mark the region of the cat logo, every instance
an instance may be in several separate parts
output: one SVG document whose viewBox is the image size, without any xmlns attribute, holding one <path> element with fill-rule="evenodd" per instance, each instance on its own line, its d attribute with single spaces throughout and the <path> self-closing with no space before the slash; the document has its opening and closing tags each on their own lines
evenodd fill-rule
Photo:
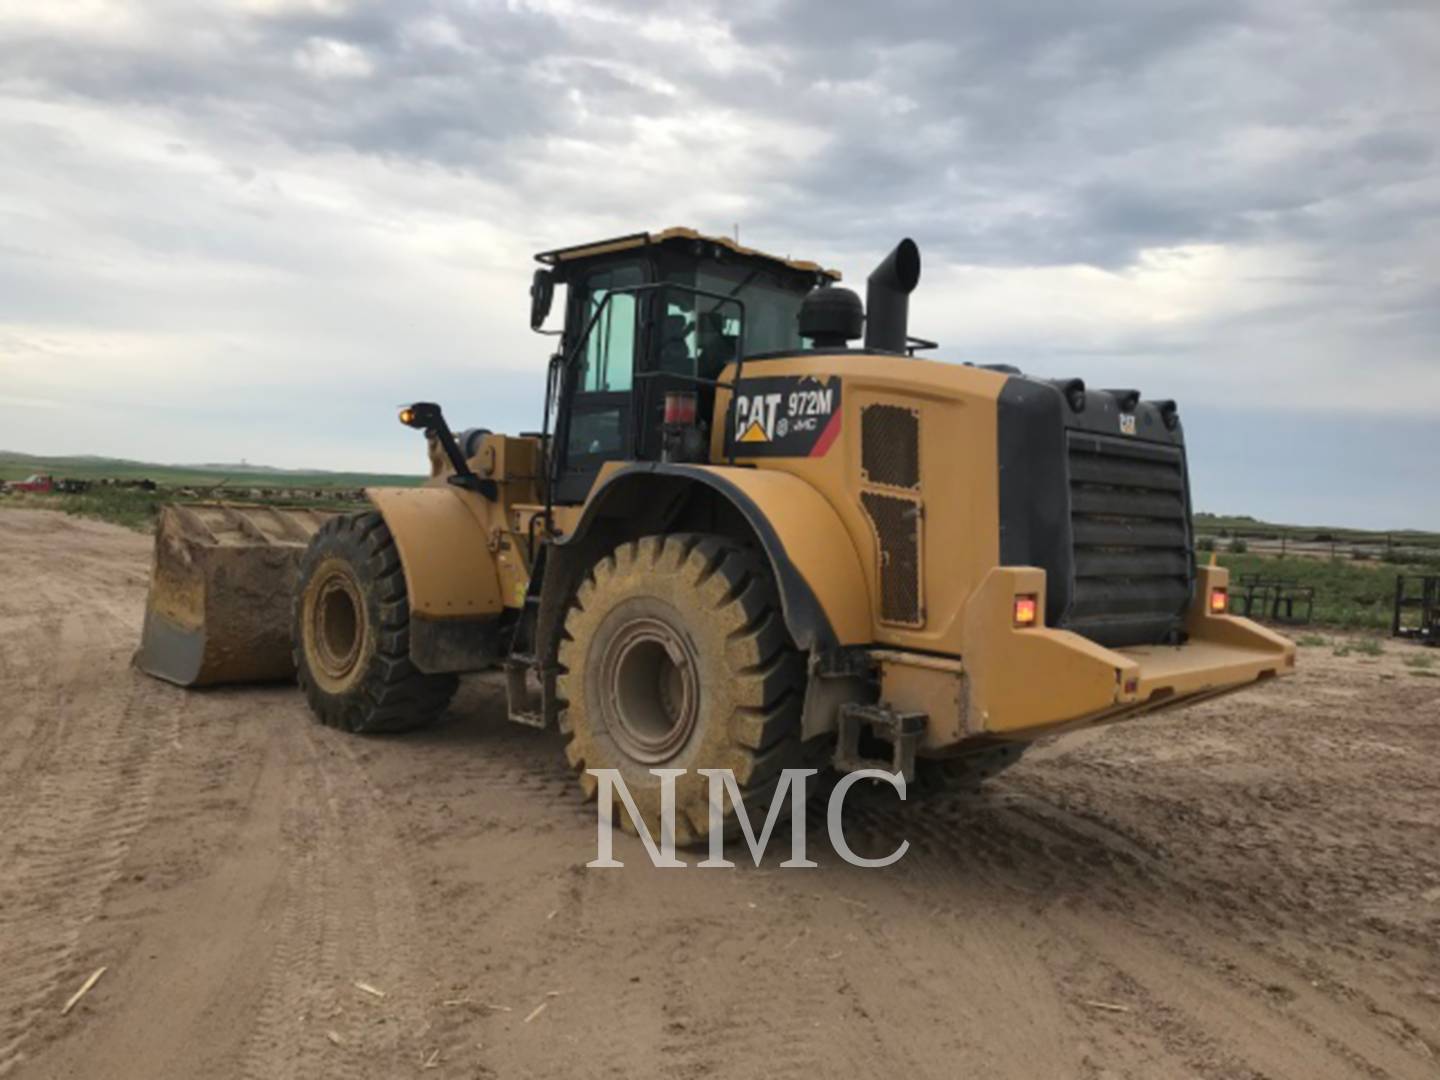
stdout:
<svg viewBox="0 0 1440 1080">
<path fill-rule="evenodd" d="M 811 376 L 763 376 L 745 379 L 733 399 L 733 420 L 728 426 L 727 448 L 744 457 L 790 457 L 823 456 L 839 436 L 842 412 L 840 406 L 841 382 L 838 378 L 821 379 Z"/>
<path fill-rule="evenodd" d="M 1137 430 L 1136 421 L 1136 416 L 1131 413 L 1121 413 L 1119 417 L 1119 429 L 1122 435 L 1134 436 Z"/>
<path fill-rule="evenodd" d="M 783 395 L 779 393 L 737 397 L 735 411 L 737 441 L 745 444 L 768 443 L 775 437 L 777 416 Z"/>
</svg>

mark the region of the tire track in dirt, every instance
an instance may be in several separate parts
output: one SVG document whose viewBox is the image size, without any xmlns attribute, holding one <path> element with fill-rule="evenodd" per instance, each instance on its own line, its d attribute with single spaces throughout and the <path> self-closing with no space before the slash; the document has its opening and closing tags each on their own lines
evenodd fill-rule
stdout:
<svg viewBox="0 0 1440 1080">
<path fill-rule="evenodd" d="M 1335 1059 L 1360 1075 L 1405 1075 L 1434 1068 L 1440 1037 L 1432 1009 L 1416 1006 L 1415 997 L 1397 995 L 1394 977 L 1376 980 L 1369 974 L 1376 961 L 1393 970 L 1408 967 L 1411 990 L 1440 974 L 1432 955 L 1407 956 L 1414 932 L 1381 922 L 1378 931 L 1354 917 L 1354 905 L 1366 900 L 1366 879 L 1349 879 L 1367 832 L 1357 828 L 1342 849 L 1336 843 L 1344 834 L 1331 824 L 1332 807 L 1298 801 L 1291 821 L 1268 791 L 1259 791 L 1260 809 L 1227 806 L 1225 813 L 1237 822 L 1216 835 L 1227 838 L 1170 855 L 1124 816 L 1112 820 L 1089 799 L 1087 808 L 1048 807 L 1047 817 L 1088 830 L 1097 829 L 1127 845 L 1147 843 L 1147 871 L 1122 908 L 1106 907 L 1107 915 L 1125 914 L 1127 928 L 1184 962 L 1195 976 L 1219 979 L 1257 1008 L 1273 1011 L 1279 1006 L 1302 1040 L 1326 1046 Z M 1424 888 L 1426 860 L 1417 854 L 1409 863 L 1384 872 L 1401 890 Z M 1263 856 L 1278 836 L 1287 838 L 1277 848 L 1294 867 L 1277 866 Z M 1109 801 L 1130 788 L 1119 777 L 1104 776 Z M 1046 806 L 1045 800 L 1029 798 L 1031 805 Z"/>
<path fill-rule="evenodd" d="M 33 648 L 0 650 L 0 675 L 7 690 L 7 735 L 0 770 L 5 782 L 0 792 L 0 821 L 18 822 L 25 806 L 33 801 L 35 788 L 47 774 L 62 732 L 75 721 L 53 686 L 82 673 L 73 669 L 79 664 L 89 664 L 92 650 L 84 645 L 87 638 L 99 638 L 99 630 L 90 619 L 78 614 L 62 615 L 59 609 L 50 607 L 50 597 L 42 596 L 43 613 L 24 622 L 16 637 L 34 642 Z"/>
<path fill-rule="evenodd" d="M 65 633 L 61 613 L 47 607 L 6 615 L 0 633 L 0 641 L 17 642 L 29 639 L 36 643 L 34 648 L 10 646 L 0 650 L 0 686 L 5 688 L 6 738 L 0 742 L 0 775 L 6 780 L 0 795 L 0 821 L 14 821 L 19 807 L 24 804 L 54 741 L 55 725 L 42 722 L 39 704 L 47 670 L 38 657 L 62 655 L 59 645 Z M 9 606 L 1 595 L 0 605 Z"/>
<path fill-rule="evenodd" d="M 1208 881 L 1140 845 L 1139 839 L 1097 817 L 1073 813 L 1034 795 L 1004 792 L 1003 780 L 990 794 L 912 808 L 861 802 L 854 817 L 862 837 L 909 836 L 915 860 L 903 869 L 901 881 L 912 896 L 954 889 L 966 878 L 982 880 L 995 893 L 981 902 L 997 910 L 1014 903 L 1016 895 L 1044 904 L 1048 922 L 1058 937 L 1078 952 L 1071 965 L 1092 970 L 1088 984 L 1101 1000 L 1120 988 L 1126 1021 L 1146 1029 L 1151 1041 L 1181 1067 L 1205 1076 L 1433 1076 L 1434 1056 L 1425 1040 L 1402 1018 L 1384 1028 L 1371 1020 L 1384 1012 L 1377 1007 L 1356 1013 L 1354 1002 L 1331 999 L 1290 964 L 1276 960 L 1263 945 L 1239 949 L 1214 898 L 1224 894 L 1224 883 Z M 1094 1016 L 1076 991 L 1076 1025 L 1098 1035 L 1095 1058 L 1135 1057 L 1135 1037 L 1123 1046 L 1104 1035 L 1119 1022 L 1114 1015 Z M 1277 1003 L 1304 998 L 1305 1009 L 1281 1009 Z"/>
<path fill-rule="evenodd" d="M 1435 1062 L 1428 1054 L 1406 1048 L 1362 1013 L 1336 1005 L 1249 951 L 1230 951 L 1211 927 L 1195 923 L 1188 934 L 1156 933 L 1152 927 L 1108 917 L 1057 911 L 1056 923 L 1103 978 L 1107 996 L 1126 1004 L 1126 1025 L 1148 1029 L 1194 1072 L 1219 1079 L 1240 1075 L 1306 1080 L 1316 1076 L 1393 1077 L 1429 1077 L 1435 1075 Z"/>
<path fill-rule="evenodd" d="M 308 717 L 286 736 L 286 752 L 294 777 L 289 785 L 282 829 L 286 867 L 283 912 L 262 998 L 244 1053 L 241 1073 L 250 1080 L 303 1080 L 319 1075 L 344 1079 L 367 1075 L 380 1064 L 389 1063 L 397 1073 L 422 1064 L 428 988 L 417 975 L 423 971 L 424 939 L 418 924 L 409 863 L 374 785 L 370 783 L 344 735 L 310 727 Z M 382 990 L 383 998 L 355 986 L 358 982 Z"/>
<path fill-rule="evenodd" d="M 738 940 L 726 947 L 707 949 L 688 934 L 674 938 L 664 972 L 659 1075 L 678 1080 L 731 1073 L 739 1063 L 763 1063 L 763 1075 L 787 1080 L 824 1073 L 877 1077 L 898 1062 L 886 1053 L 854 988 L 835 962 L 802 938 L 789 948 L 768 949 L 739 927 L 730 930 Z M 699 953 L 713 952 L 706 965 L 696 963 Z"/>
<path fill-rule="evenodd" d="M 72 960 L 82 931 L 101 909 L 105 892 L 117 875 L 132 837 L 145 825 L 165 751 L 178 735 L 181 712 L 156 708 L 155 695 L 128 671 L 116 679 L 114 690 L 101 708 L 91 707 L 61 723 L 39 752 L 65 767 L 35 770 L 36 781 L 25 786 L 22 803 L 5 808 L 11 823 L 0 840 L 0 862 L 7 870 L 0 892 L 0 969 L 6 973 L 0 993 L 0 1076 L 18 1064 L 39 1009 L 53 1003 L 63 981 L 77 980 Z M 56 665 L 61 670 L 93 662 L 94 636 L 61 636 L 63 648 Z"/>
<path fill-rule="evenodd" d="M 0 789 L 0 821 L 16 821 L 66 738 L 86 737 L 75 730 L 90 723 L 90 717 L 78 714 L 91 697 L 115 691 L 115 666 L 108 661 L 132 648 L 138 619 L 134 592 L 107 580 L 95 580 L 93 568 L 67 565 L 58 574 L 22 546 L 15 560 L 15 537 L 0 537 L 0 554 L 11 576 L 26 581 L 26 589 L 0 593 L 0 616 L 10 623 L 0 655 L 0 687 L 4 687 L 6 737 L 0 745 L 0 774 L 6 781 Z"/>
</svg>

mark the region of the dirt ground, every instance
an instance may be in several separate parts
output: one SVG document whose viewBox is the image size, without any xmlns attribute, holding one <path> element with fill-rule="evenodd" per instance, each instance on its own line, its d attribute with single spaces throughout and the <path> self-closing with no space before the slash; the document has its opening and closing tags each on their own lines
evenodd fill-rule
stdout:
<svg viewBox="0 0 1440 1080">
<path fill-rule="evenodd" d="M 902 804 L 885 788 L 860 796 L 846 816 L 856 850 L 878 856 L 908 838 L 912 847 L 892 869 L 859 870 L 831 855 L 819 809 L 810 815 L 813 870 L 779 870 L 783 843 L 762 870 L 654 870 L 635 840 L 616 840 L 625 869 L 595 870 L 595 811 L 580 800 L 555 736 L 508 726 L 494 686 L 470 682 L 439 729 L 402 737 L 359 739 L 316 727 L 293 687 L 184 693 L 129 668 L 141 621 L 150 540 L 103 524 L 20 510 L 0 514 L 0 1074 L 27 1078 L 612 1077 L 1435 1077 L 1440 1069 L 1440 679 L 1402 662 L 1422 649 L 1388 641 L 1381 657 L 1307 645 L 1296 679 L 1173 716 L 1074 735 L 1039 748 L 981 795 Z M 62 1005 L 102 965 L 106 973 L 66 1016 Z"/>
</svg>

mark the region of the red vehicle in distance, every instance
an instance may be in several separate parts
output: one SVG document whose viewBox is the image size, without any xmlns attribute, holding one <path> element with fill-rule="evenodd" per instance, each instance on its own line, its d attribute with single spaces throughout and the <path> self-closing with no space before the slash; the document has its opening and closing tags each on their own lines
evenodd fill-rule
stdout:
<svg viewBox="0 0 1440 1080">
<path fill-rule="evenodd" d="M 55 488 L 53 477 L 48 474 L 34 474 L 24 480 L 11 482 L 7 485 L 7 489 L 12 492 L 23 492 L 48 494 L 54 492 Z"/>
</svg>

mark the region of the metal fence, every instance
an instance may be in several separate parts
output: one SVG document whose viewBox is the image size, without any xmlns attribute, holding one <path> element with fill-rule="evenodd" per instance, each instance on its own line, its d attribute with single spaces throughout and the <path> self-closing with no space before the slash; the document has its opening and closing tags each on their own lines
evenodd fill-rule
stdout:
<svg viewBox="0 0 1440 1080">
<path fill-rule="evenodd" d="M 1208 526 L 1203 522 L 1196 522 L 1197 545 L 1202 551 L 1243 552 L 1272 556 L 1325 559 L 1349 559 L 1357 561 L 1377 561 L 1401 564 L 1440 564 L 1440 535 L 1399 532 L 1364 532 L 1356 530 L 1322 530 L 1273 526 L 1240 527 Z"/>
</svg>

